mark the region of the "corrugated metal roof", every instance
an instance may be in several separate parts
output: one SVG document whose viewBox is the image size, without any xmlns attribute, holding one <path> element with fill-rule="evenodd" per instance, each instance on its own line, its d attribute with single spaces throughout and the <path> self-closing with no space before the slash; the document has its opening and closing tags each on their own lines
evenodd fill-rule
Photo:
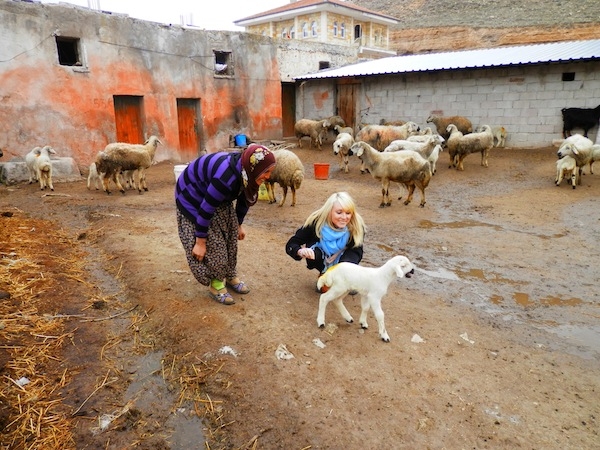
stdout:
<svg viewBox="0 0 600 450">
<path fill-rule="evenodd" d="M 293 77 L 298 80 L 309 79 L 349 77 L 417 72 L 521 65 L 596 59 L 600 59 L 600 39 L 594 40 L 571 41 L 543 44 L 503 47 L 462 51 L 389 57 L 355 64 L 335 69 L 322 70 L 316 73 Z"/>
</svg>

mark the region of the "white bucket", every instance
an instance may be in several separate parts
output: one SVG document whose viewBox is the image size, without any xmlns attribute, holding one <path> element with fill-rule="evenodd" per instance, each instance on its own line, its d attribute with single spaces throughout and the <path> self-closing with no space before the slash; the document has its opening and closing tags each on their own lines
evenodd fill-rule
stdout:
<svg viewBox="0 0 600 450">
<path fill-rule="evenodd" d="M 183 171 L 187 166 L 187 164 L 183 164 L 185 165 L 175 165 L 174 168 L 175 181 L 177 182 L 177 181 L 179 177 Z"/>
</svg>

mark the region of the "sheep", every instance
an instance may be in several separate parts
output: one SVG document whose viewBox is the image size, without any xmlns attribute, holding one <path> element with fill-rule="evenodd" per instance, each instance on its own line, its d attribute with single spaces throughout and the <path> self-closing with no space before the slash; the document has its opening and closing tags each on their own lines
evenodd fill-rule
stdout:
<svg viewBox="0 0 600 450">
<path fill-rule="evenodd" d="M 90 164 L 88 173 L 87 184 L 87 188 L 90 189 L 93 183 L 95 188 L 97 191 L 99 188 L 99 182 L 102 182 L 104 175 L 103 173 L 98 173 L 95 161 Z M 121 184 L 125 184 L 128 189 L 136 188 L 134 178 L 136 172 L 133 170 L 127 170 L 129 171 L 124 171 L 119 174 Z"/>
<path fill-rule="evenodd" d="M 463 135 L 454 124 L 450 124 L 447 128 L 450 136 L 447 142 L 450 160 L 450 167 L 455 167 L 459 170 L 464 170 L 463 162 L 467 155 L 478 152 L 481 153 L 481 165 L 488 168 L 488 160 L 489 152 L 493 145 L 494 140 L 490 125 L 483 125 L 480 132 Z"/>
<path fill-rule="evenodd" d="M 321 149 L 323 135 L 328 131 L 330 124 L 327 119 L 317 121 L 309 119 L 300 119 L 294 124 L 295 135 L 298 140 L 299 147 L 302 148 L 302 138 L 306 137 L 310 138 L 310 148 L 312 148 L 313 142 Z"/>
<path fill-rule="evenodd" d="M 600 144 L 594 144 L 592 147 L 592 154 L 591 159 L 589 164 L 590 168 L 590 173 L 593 174 L 593 163 L 600 160 Z"/>
<path fill-rule="evenodd" d="M 34 179 L 39 181 L 40 189 L 45 190 L 48 186 L 53 192 L 54 190 L 52 180 L 52 163 L 49 155 L 55 155 L 56 151 L 50 146 L 46 146 L 42 147 L 36 147 L 25 156 L 26 165 L 29 171 L 29 185 L 33 182 Z"/>
<path fill-rule="evenodd" d="M 584 133 L 583 136 L 588 138 L 588 131 L 599 123 L 600 119 L 600 104 L 596 108 L 578 108 L 574 107 L 561 109 L 563 120 L 563 137 L 566 138 L 572 135 L 571 131 L 576 128 L 583 129 Z"/>
<path fill-rule="evenodd" d="M 401 126 L 375 125 L 368 125 L 359 130 L 355 138 L 356 141 L 362 141 L 367 143 L 377 150 L 382 151 L 394 140 L 405 140 L 409 136 L 419 131 L 419 126 L 414 122 L 410 122 L 410 121 Z"/>
<path fill-rule="evenodd" d="M 145 170 L 151 166 L 153 162 L 157 146 L 162 143 L 157 136 L 152 136 L 143 144 L 115 143 L 108 144 L 103 151 L 99 152 L 96 159 L 97 171 L 103 174 L 103 188 L 106 193 L 110 195 L 109 184 L 111 178 L 121 193 L 126 193 L 119 180 L 119 176 L 122 171 L 133 170 L 137 170 L 137 185 L 138 191 L 141 195 L 142 189 L 148 191 L 146 180 Z"/>
<path fill-rule="evenodd" d="M 494 147 L 504 148 L 506 143 L 507 133 L 507 131 L 505 127 L 500 126 L 498 127 L 493 127 L 492 130 L 493 135 L 494 139 Z"/>
<path fill-rule="evenodd" d="M 345 133 L 350 134 L 353 138 L 354 136 L 354 131 L 352 127 L 343 127 L 335 124 L 334 129 L 338 135 L 341 133 Z"/>
<path fill-rule="evenodd" d="M 317 321 L 319 328 L 323 328 L 325 324 L 325 313 L 327 305 L 333 301 L 343 318 L 351 324 L 354 320 L 343 304 L 343 299 L 346 294 L 352 291 L 356 291 L 361 294 L 361 313 L 359 321 L 362 329 L 368 329 L 367 314 L 371 308 L 378 323 L 379 336 L 385 342 L 390 342 L 390 338 L 386 330 L 384 320 L 384 313 L 381 306 L 382 299 L 386 294 L 389 286 L 395 278 L 411 278 L 414 273 L 414 266 L 407 257 L 398 254 L 379 267 L 364 267 L 348 262 L 342 262 L 333 266 L 319 277 L 317 284 L 319 290 L 327 285 L 328 289 L 323 289 L 319 302 Z"/>
<path fill-rule="evenodd" d="M 274 191 L 274 183 L 276 182 L 283 188 L 283 197 L 279 205 L 280 207 L 284 205 L 289 187 L 292 193 L 292 201 L 291 206 L 295 206 L 296 202 L 296 190 L 299 189 L 304 178 L 305 173 L 303 164 L 299 157 L 291 151 L 286 149 L 273 150 L 276 161 L 276 164 L 269 178 L 265 183 L 269 198 L 271 204 L 276 202 Z"/>
<path fill-rule="evenodd" d="M 564 178 L 568 178 L 570 183 L 574 189 L 576 188 L 577 178 L 577 168 L 576 161 L 571 155 L 567 155 L 562 158 L 557 160 L 556 165 L 556 174 L 555 183 L 558 187 Z"/>
<path fill-rule="evenodd" d="M 382 185 L 382 199 L 379 207 L 384 207 L 392 205 L 389 196 L 389 185 L 390 181 L 401 183 L 407 187 L 408 191 L 408 196 L 403 205 L 408 205 L 412 200 L 414 192 L 415 186 L 418 187 L 421 193 L 421 199 L 420 206 L 423 208 L 426 202 L 425 197 L 425 189 L 428 185 L 432 175 L 430 163 L 417 152 L 407 150 L 397 152 L 383 153 L 378 151 L 367 143 L 362 141 L 358 141 L 353 144 L 349 152 L 358 156 L 374 178 L 381 181 Z"/>
<path fill-rule="evenodd" d="M 354 144 L 354 139 L 352 135 L 348 133 L 340 133 L 337 137 L 333 144 L 333 151 L 334 155 L 339 155 L 340 159 L 340 170 L 344 170 L 344 174 L 349 172 L 348 164 L 349 162 L 349 151 L 350 147 Z"/>
<path fill-rule="evenodd" d="M 449 124 L 454 124 L 461 133 L 466 134 L 473 132 L 473 127 L 471 121 L 467 118 L 463 116 L 444 116 L 430 115 L 425 122 L 429 123 L 433 123 L 436 127 L 437 132 L 447 141 L 450 135 L 449 131 L 447 129 Z"/>
<path fill-rule="evenodd" d="M 423 137 L 421 136 L 411 136 L 406 140 L 401 140 L 393 141 L 383 152 L 393 152 L 403 150 L 412 150 L 417 152 L 430 162 L 432 173 L 434 176 L 436 172 L 436 166 L 439 155 L 442 150 L 442 143 L 444 142 L 444 138 L 437 134 L 426 136 L 427 140 L 422 142 L 414 140 L 410 138 Z"/>
<path fill-rule="evenodd" d="M 87 184 L 87 190 L 91 189 L 92 182 L 94 185 L 96 190 L 98 190 L 99 186 L 98 182 L 100 181 L 101 182 L 103 177 L 102 175 L 98 173 L 96 163 L 95 161 L 90 164 L 88 173 Z"/>
<path fill-rule="evenodd" d="M 592 162 L 592 156 L 594 143 L 589 139 L 579 134 L 574 134 L 565 139 L 557 152 L 557 156 L 560 160 L 567 155 L 571 156 L 575 159 L 578 170 L 577 177 L 577 184 L 581 185 L 581 176 L 583 173 L 583 168 Z"/>
<path fill-rule="evenodd" d="M 386 121 L 385 119 L 381 119 L 379 123 L 380 125 L 393 126 L 401 126 L 405 124 L 407 122 L 405 121 L 400 120 L 392 121 Z"/>
</svg>

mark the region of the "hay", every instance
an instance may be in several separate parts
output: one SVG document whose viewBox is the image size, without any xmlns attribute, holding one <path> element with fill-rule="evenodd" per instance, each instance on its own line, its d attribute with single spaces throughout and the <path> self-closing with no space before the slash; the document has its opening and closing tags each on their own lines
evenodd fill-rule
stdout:
<svg viewBox="0 0 600 450">
<path fill-rule="evenodd" d="M 0 341 L 7 360 L 0 379 L 0 414 L 3 420 L 2 441 L 6 448 L 61 450 L 75 448 L 71 420 L 65 412 L 59 392 L 70 380 L 70 372 L 59 368 L 61 350 L 66 341 L 72 339 L 73 331 L 65 330 L 68 318 L 44 313 L 41 309 L 52 292 L 60 292 L 66 279 L 83 282 L 81 264 L 71 242 L 61 230 L 48 230 L 43 222 L 26 218 L 18 213 L 9 218 L 0 220 L 0 232 L 4 240 L 0 244 L 0 290 L 9 293 L 11 297 L 0 302 Z"/>
</svg>

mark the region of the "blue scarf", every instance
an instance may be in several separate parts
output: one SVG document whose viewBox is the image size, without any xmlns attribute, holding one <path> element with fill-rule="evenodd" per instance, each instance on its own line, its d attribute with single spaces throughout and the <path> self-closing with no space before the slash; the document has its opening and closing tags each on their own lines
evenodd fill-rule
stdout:
<svg viewBox="0 0 600 450">
<path fill-rule="evenodd" d="M 321 231 L 321 240 L 313 246 L 321 249 L 325 255 L 325 269 L 332 265 L 337 264 L 350 238 L 350 233 L 346 226 L 343 230 L 335 230 L 325 223 Z M 334 255 L 336 255 L 332 261 L 328 260 Z"/>
</svg>

